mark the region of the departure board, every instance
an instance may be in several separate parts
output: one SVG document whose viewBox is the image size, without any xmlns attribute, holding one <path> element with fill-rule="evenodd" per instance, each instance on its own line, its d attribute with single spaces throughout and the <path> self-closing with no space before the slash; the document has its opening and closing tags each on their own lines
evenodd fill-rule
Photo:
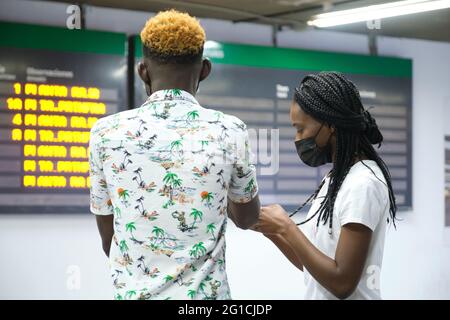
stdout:
<svg viewBox="0 0 450 320">
<path fill-rule="evenodd" d="M 331 168 L 329 164 L 315 169 L 302 163 L 296 152 L 294 142 L 295 131 L 290 122 L 289 110 L 295 88 L 305 75 L 322 71 L 337 71 L 342 72 L 359 87 L 363 104 L 374 116 L 384 136 L 384 142 L 378 151 L 387 164 L 391 173 L 398 206 L 402 209 L 411 208 L 412 180 L 411 108 L 412 104 L 412 60 L 404 59 L 291 49 L 221 43 L 209 40 L 205 46 L 205 54 L 213 63 L 213 71 L 209 78 L 200 84 L 200 89 L 196 96 L 202 106 L 218 110 L 237 116 L 246 123 L 253 138 L 251 144 L 258 172 L 258 182 L 262 204 L 279 203 L 289 210 L 293 210 L 305 201 L 317 187 L 322 179 Z M 147 98 L 141 79 L 135 74 L 135 105 L 138 106 Z M 135 38 L 135 64 L 142 59 L 142 48 L 138 38 Z"/>
<path fill-rule="evenodd" d="M 89 165 L 88 161 L 90 129 L 99 118 L 122 110 L 126 105 L 126 84 L 127 68 L 125 52 L 126 36 L 121 34 L 6 23 L 1 23 L 0 52 L 0 213 L 48 213 L 89 212 Z"/>
</svg>

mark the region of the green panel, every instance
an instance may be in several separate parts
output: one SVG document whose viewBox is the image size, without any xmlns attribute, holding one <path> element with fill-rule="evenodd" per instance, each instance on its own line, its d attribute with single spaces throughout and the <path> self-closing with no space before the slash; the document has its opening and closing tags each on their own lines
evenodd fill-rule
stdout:
<svg viewBox="0 0 450 320">
<path fill-rule="evenodd" d="M 86 30 L 72 30 L 64 28 L 34 25 L 0 22 L 0 47 L 32 48 L 37 49 L 47 49 L 61 51 L 81 52 L 105 54 L 124 55 L 126 51 L 127 38 L 125 34 L 109 32 Z"/>
<path fill-rule="evenodd" d="M 295 69 L 317 71 L 338 71 L 346 73 L 375 75 L 395 77 L 412 77 L 412 60 L 392 57 L 383 57 L 353 54 L 318 51 L 260 46 L 225 43 L 221 43 L 213 41 L 208 41 L 205 46 L 205 56 L 209 57 L 213 63 L 238 65 L 256 67 Z M 142 44 L 138 36 L 134 37 L 135 49 L 135 55 L 138 59 L 142 57 Z"/>
</svg>

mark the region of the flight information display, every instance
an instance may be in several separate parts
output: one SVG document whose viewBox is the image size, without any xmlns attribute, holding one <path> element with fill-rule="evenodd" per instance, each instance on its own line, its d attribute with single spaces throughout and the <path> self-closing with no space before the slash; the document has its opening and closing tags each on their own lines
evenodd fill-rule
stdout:
<svg viewBox="0 0 450 320">
<path fill-rule="evenodd" d="M 237 116 L 247 124 L 252 139 L 251 145 L 258 171 L 258 181 L 262 204 L 280 203 L 288 210 L 293 210 L 301 204 L 312 194 L 331 167 L 328 165 L 312 169 L 301 162 L 295 150 L 294 141 L 295 131 L 290 122 L 289 110 L 295 88 L 305 75 L 322 71 L 341 71 L 359 87 L 363 104 L 374 116 L 384 136 L 384 142 L 378 151 L 390 169 L 398 206 L 403 209 L 410 208 L 412 204 L 412 156 L 411 132 L 412 96 L 412 60 L 405 59 L 291 49 L 221 43 L 209 40 L 205 47 L 205 54 L 213 63 L 213 71 L 209 78 L 202 82 L 196 97 L 203 106 Z M 135 105 L 139 106 L 146 98 L 144 86 L 139 77 L 135 73 Z M 142 60 L 142 48 L 139 38 L 135 38 L 135 64 Z"/>
<path fill-rule="evenodd" d="M 89 212 L 89 132 L 95 122 L 100 118 L 124 109 L 127 99 L 126 91 L 127 63 L 125 54 L 126 36 L 122 34 L 104 32 L 73 30 L 49 27 L 4 23 L 0 23 L 2 34 L 0 41 L 0 213 L 7 213 L 48 213 Z"/>
</svg>

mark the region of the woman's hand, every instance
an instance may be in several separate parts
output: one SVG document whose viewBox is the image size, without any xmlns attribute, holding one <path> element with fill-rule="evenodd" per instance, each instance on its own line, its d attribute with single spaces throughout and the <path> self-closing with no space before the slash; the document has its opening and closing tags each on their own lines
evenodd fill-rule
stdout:
<svg viewBox="0 0 450 320">
<path fill-rule="evenodd" d="M 288 216 L 283 208 L 279 204 L 275 204 L 264 207 L 261 207 L 260 215 L 258 221 L 251 229 L 255 231 L 260 232 L 267 236 L 274 235 L 280 235 L 285 234 L 288 229 L 293 225 L 295 226 L 295 224 Z"/>
</svg>

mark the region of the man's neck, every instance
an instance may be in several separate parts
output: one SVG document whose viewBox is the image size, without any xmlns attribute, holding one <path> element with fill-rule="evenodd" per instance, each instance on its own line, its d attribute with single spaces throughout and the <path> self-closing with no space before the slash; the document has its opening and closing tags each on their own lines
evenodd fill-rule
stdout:
<svg viewBox="0 0 450 320">
<path fill-rule="evenodd" d="M 171 83 L 164 83 L 166 84 L 153 85 L 152 83 L 152 93 L 162 90 L 175 89 L 180 89 L 189 93 L 195 97 L 196 89 L 191 85 Z"/>
<path fill-rule="evenodd" d="M 198 79 L 191 73 L 181 73 L 173 71 L 168 73 L 168 70 L 166 75 L 162 77 L 156 77 L 156 79 L 152 79 L 151 84 L 151 91 L 154 92 L 161 90 L 174 89 L 180 89 L 185 91 L 189 93 L 194 96 L 195 96 L 198 86 Z"/>
</svg>

